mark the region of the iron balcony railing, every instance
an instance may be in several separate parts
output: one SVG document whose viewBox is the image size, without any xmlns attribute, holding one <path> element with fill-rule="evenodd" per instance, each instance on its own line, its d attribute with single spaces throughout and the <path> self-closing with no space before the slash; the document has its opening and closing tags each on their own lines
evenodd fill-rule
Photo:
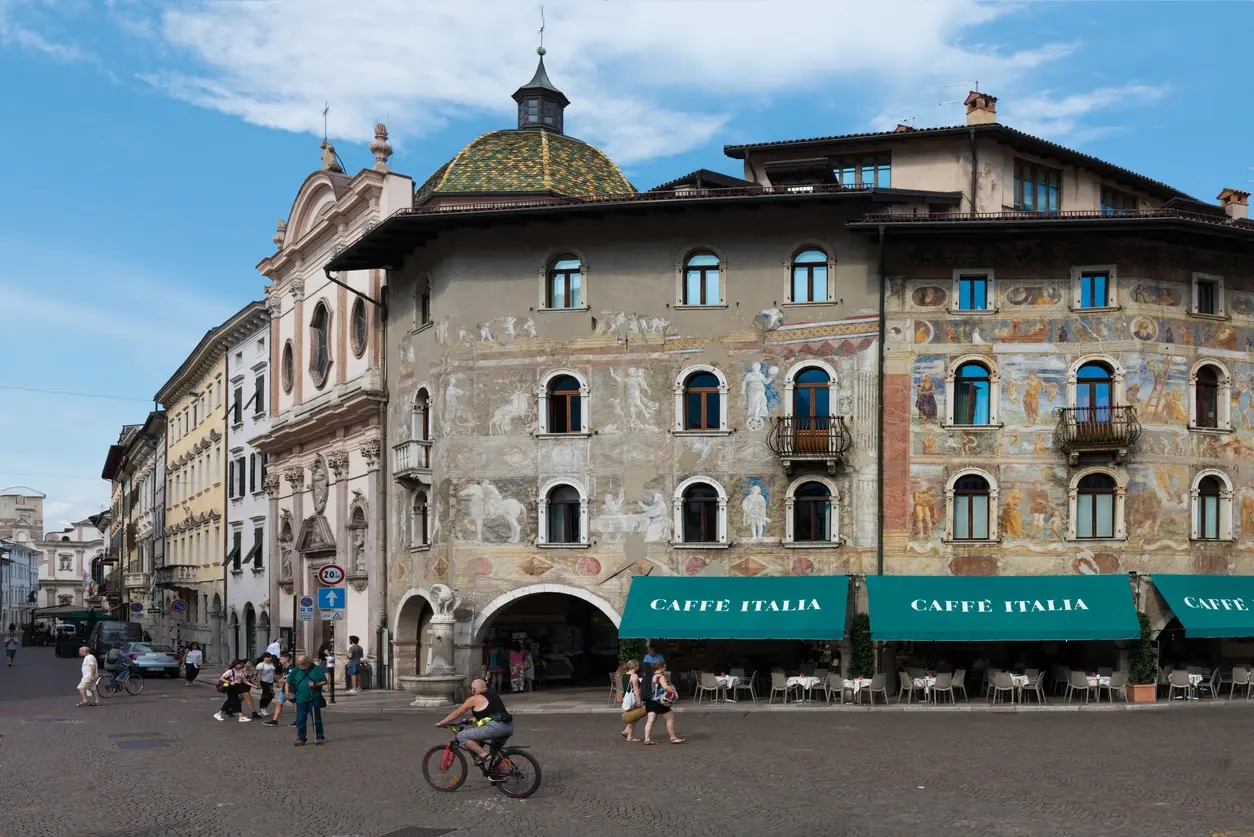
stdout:
<svg viewBox="0 0 1254 837">
<path fill-rule="evenodd" d="M 842 416 L 786 416 L 774 418 L 767 439 L 767 446 L 781 458 L 798 459 L 841 460 L 853 442 Z"/>
<path fill-rule="evenodd" d="M 1134 445 L 1141 435 L 1141 426 L 1137 418 L 1135 408 L 1130 406 L 1101 406 L 1097 407 L 1060 408 L 1055 411 L 1058 419 L 1054 435 L 1054 445 L 1057 450 L 1069 454 L 1085 451 L 1125 450 Z"/>
</svg>

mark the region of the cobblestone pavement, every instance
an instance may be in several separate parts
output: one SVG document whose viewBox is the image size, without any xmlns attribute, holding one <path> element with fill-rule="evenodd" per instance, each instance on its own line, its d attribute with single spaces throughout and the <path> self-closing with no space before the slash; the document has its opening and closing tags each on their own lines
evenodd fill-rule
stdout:
<svg viewBox="0 0 1254 837">
<path fill-rule="evenodd" d="M 678 727 L 689 743 L 671 747 L 659 728 L 654 748 L 622 742 L 612 716 L 601 714 L 520 714 L 514 741 L 531 745 L 546 774 L 538 796 L 524 801 L 507 800 L 474 775 L 458 793 L 440 795 L 424 785 L 419 756 L 444 735 L 431 727 L 437 714 L 327 711 L 328 746 L 295 748 L 292 728 L 213 721 L 217 700 L 209 687 L 185 687 L 178 681 L 149 680 L 143 695 L 110 697 L 101 708 L 76 708 L 77 661 L 56 659 L 46 649 L 23 649 L 15 669 L 0 668 L 0 834 L 9 837 L 231 837 L 263 833 L 324 837 L 435 837 L 439 835 L 615 835 L 664 831 L 684 837 L 967 834 L 980 835 L 1254 835 L 1254 751 L 1247 745 L 1254 704 L 1172 706 L 1156 712 L 1011 714 L 900 712 L 794 713 L 679 712 Z"/>
</svg>

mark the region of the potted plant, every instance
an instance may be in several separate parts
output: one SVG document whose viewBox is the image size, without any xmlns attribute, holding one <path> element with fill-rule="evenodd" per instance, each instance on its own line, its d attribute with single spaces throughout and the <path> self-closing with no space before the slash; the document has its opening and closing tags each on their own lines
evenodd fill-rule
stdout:
<svg viewBox="0 0 1254 837">
<path fill-rule="evenodd" d="M 1129 674 L 1127 690 L 1129 701 L 1135 703 L 1151 703 L 1157 701 L 1157 670 L 1153 649 L 1151 645 L 1149 619 L 1142 612 L 1139 616 L 1141 635 L 1129 651 Z"/>
<path fill-rule="evenodd" d="M 870 620 L 869 615 L 865 613 L 856 613 L 852 620 L 850 634 L 852 649 L 852 657 L 848 671 L 856 678 L 870 678 L 876 671 L 874 644 L 871 637 Z"/>
</svg>

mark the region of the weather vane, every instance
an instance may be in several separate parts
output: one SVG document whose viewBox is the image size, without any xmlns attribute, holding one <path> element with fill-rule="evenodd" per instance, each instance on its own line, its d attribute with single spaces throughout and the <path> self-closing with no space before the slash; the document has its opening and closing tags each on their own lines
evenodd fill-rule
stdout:
<svg viewBox="0 0 1254 837">
<path fill-rule="evenodd" d="M 543 49 L 543 41 L 545 28 L 546 24 L 545 23 L 544 8 L 542 4 L 540 7 L 541 19 L 541 26 L 539 30 L 539 44 L 541 49 Z"/>
<path fill-rule="evenodd" d="M 324 103 L 324 109 L 322 113 L 324 120 L 324 133 L 323 140 L 324 142 L 328 141 L 328 123 L 329 103 Z"/>
</svg>

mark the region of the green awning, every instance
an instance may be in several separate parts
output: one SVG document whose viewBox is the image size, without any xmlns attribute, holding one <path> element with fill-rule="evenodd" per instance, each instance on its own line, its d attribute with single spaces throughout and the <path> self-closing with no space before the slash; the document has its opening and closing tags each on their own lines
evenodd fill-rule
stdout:
<svg viewBox="0 0 1254 837">
<path fill-rule="evenodd" d="M 952 641 L 1099 640 L 1135 639 L 1141 634 L 1128 578 L 1124 575 L 1096 576 L 871 576 L 866 578 L 873 640 Z"/>
<path fill-rule="evenodd" d="M 676 577 L 638 576 L 633 579 L 619 629 L 621 638 L 694 639 L 843 639 L 845 632 L 848 576 L 728 577 Z"/>
<path fill-rule="evenodd" d="M 1192 638 L 1237 638 L 1254 637 L 1254 576 L 1154 574 L 1151 579 L 1185 629 L 1186 635 Z"/>
</svg>

